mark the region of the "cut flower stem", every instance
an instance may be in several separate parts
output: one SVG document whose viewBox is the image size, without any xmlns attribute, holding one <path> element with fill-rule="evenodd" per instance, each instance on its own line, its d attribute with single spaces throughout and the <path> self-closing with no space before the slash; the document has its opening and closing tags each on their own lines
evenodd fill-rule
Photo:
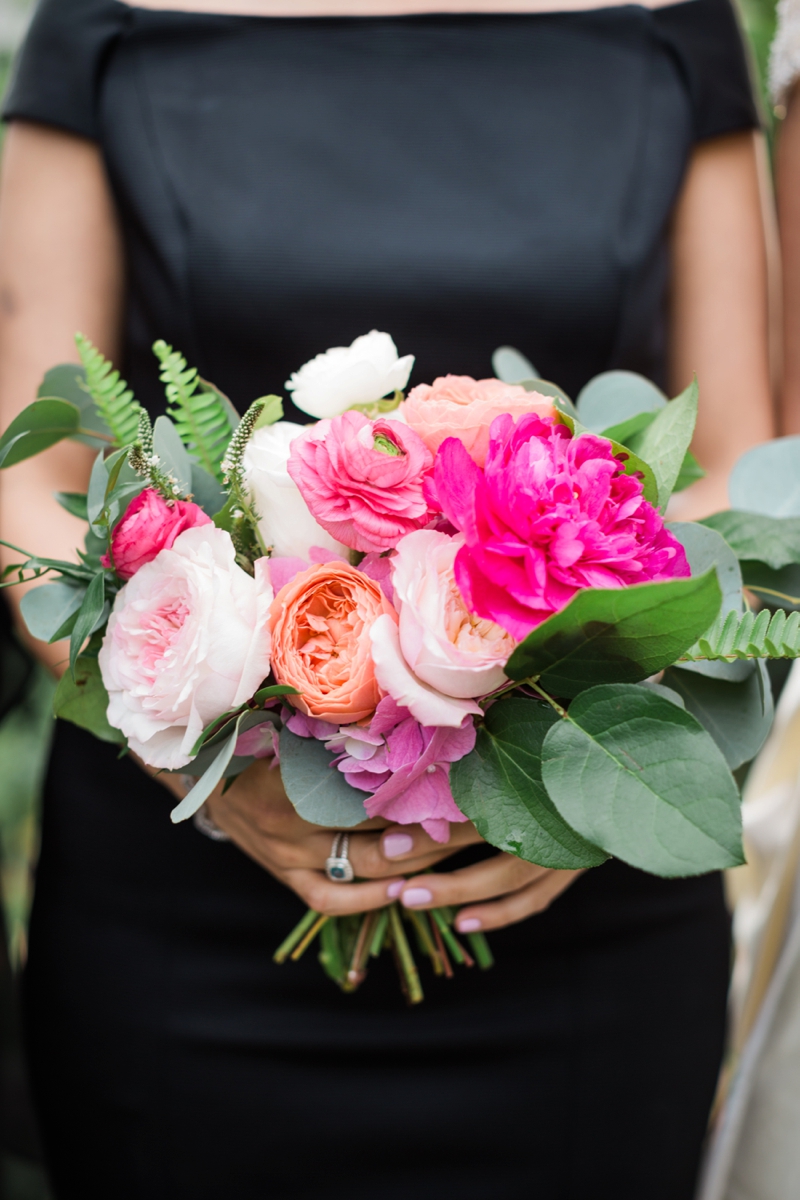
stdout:
<svg viewBox="0 0 800 1200">
<path fill-rule="evenodd" d="M 454 908 L 442 907 L 424 911 L 409 911 L 396 901 L 384 908 L 350 916 L 329 917 L 310 908 L 273 955 L 274 962 L 298 961 L 319 935 L 320 939 L 319 959 L 326 973 L 346 992 L 354 992 L 366 978 L 369 959 L 378 957 L 384 950 L 390 950 L 395 961 L 402 990 L 409 1004 L 414 1005 L 424 1000 L 423 987 L 406 930 L 406 922 L 414 929 L 419 951 L 429 959 L 435 976 L 451 978 L 455 975 L 451 961 L 471 968 L 476 964 L 483 970 L 489 969 L 495 962 L 483 933 L 466 935 L 472 954 L 456 937 L 451 926 L 456 914 Z"/>
</svg>

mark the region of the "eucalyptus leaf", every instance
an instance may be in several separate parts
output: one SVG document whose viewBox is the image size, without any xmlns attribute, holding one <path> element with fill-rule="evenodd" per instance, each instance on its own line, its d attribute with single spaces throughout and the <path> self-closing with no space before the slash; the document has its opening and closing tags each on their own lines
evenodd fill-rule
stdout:
<svg viewBox="0 0 800 1200">
<path fill-rule="evenodd" d="M 125 744 L 126 739 L 120 730 L 109 725 L 106 715 L 109 701 L 107 692 L 103 683 L 97 658 L 82 656 L 77 659 L 73 671 L 67 671 L 62 676 L 56 689 L 54 700 L 54 715 L 90 731 L 97 739 L 115 744 Z"/>
<path fill-rule="evenodd" d="M 191 461 L 191 491 L 194 502 L 200 506 L 206 514 L 212 517 L 223 508 L 228 497 L 215 477 L 206 472 L 197 462 Z"/>
<path fill-rule="evenodd" d="M 87 493 L 87 518 L 91 526 L 94 526 L 105 506 L 108 481 L 108 473 L 105 465 L 104 452 L 100 451 L 93 462 Z M 95 529 L 98 536 L 105 531 Z"/>
<path fill-rule="evenodd" d="M 311 823 L 332 828 L 350 828 L 368 819 L 363 802 L 363 794 L 349 784 L 342 773 L 330 765 L 334 756 L 317 740 L 298 737 L 284 726 L 280 734 L 281 777 L 286 793 L 300 816 Z"/>
<path fill-rule="evenodd" d="M 667 405 L 667 398 L 651 381 L 636 373 L 623 370 L 611 370 L 594 377 L 580 392 L 576 403 L 579 416 L 583 424 L 595 433 L 626 421 L 642 413 L 656 413 Z"/>
<path fill-rule="evenodd" d="M 497 702 L 487 712 L 484 726 L 478 729 L 475 749 L 451 767 L 450 782 L 456 804 L 473 823 L 484 839 L 501 850 L 542 866 L 561 869 L 574 869 L 595 866 L 605 861 L 607 855 L 581 838 L 561 817 L 547 794 L 541 776 L 541 753 L 545 735 L 559 717 L 551 706 L 532 700 L 514 698 Z"/>
<path fill-rule="evenodd" d="M 739 458 L 730 475 L 728 487 L 731 508 L 774 517 L 800 517 L 800 435 L 775 439 L 752 448 Z"/>
<path fill-rule="evenodd" d="M 684 546 L 693 575 L 701 574 L 714 565 L 723 595 L 720 616 L 732 610 L 744 612 L 744 602 L 742 592 L 742 574 L 737 557 L 722 536 L 708 526 L 693 522 L 669 524 L 669 529 Z M 733 662 L 718 661 L 681 662 L 680 669 L 713 678 L 735 682 L 746 679 L 756 670 L 752 660 L 737 660 Z"/>
<path fill-rule="evenodd" d="M 182 494 L 187 496 L 192 490 L 192 463 L 188 453 L 172 421 L 166 416 L 157 417 L 153 430 L 153 443 L 155 452 L 160 458 L 160 467 L 169 475 L 174 477 Z"/>
<path fill-rule="evenodd" d="M 690 450 L 687 450 L 684 460 L 673 488 L 673 492 L 680 492 L 706 476 L 706 473 Z"/>
<path fill-rule="evenodd" d="M 600 431 L 600 435 L 623 444 L 627 444 L 628 439 L 648 427 L 658 414 L 654 411 L 644 411 L 636 414 L 628 419 Z"/>
<path fill-rule="evenodd" d="M 549 381 L 538 378 L 522 379 L 519 384 L 528 392 L 535 392 L 546 397 L 552 398 L 557 409 L 573 418 L 577 418 L 577 411 L 570 397 L 557 385 Z"/>
<path fill-rule="evenodd" d="M 743 863 L 739 792 L 723 756 L 711 737 L 694 717 L 664 697 L 638 686 L 607 684 L 585 691 L 573 702 L 565 718 L 552 727 L 545 737 L 541 769 L 547 791 L 563 818 L 587 840 L 630 865 L 663 877 L 695 875 Z"/>
<path fill-rule="evenodd" d="M 80 427 L 85 430 L 95 432 L 100 437 L 93 437 L 89 434 L 77 434 L 73 439 L 96 448 L 108 445 L 108 440 L 112 435 L 111 430 L 97 409 L 86 385 L 86 372 L 82 365 L 71 363 L 57 365 L 47 371 L 37 393 L 38 398 L 59 398 L 74 404 L 80 411 Z"/>
<path fill-rule="evenodd" d="M 86 591 L 86 587 L 75 587 L 63 582 L 54 582 L 35 587 L 24 594 L 20 603 L 21 612 L 29 632 L 33 637 L 45 642 L 50 642 L 55 634 L 81 607 Z"/>
<path fill-rule="evenodd" d="M 702 524 L 717 531 L 723 536 L 739 559 L 762 562 L 774 571 L 794 563 L 800 563 L 800 517 L 776 518 L 757 513 L 732 509 L 718 513 L 703 519 Z"/>
<path fill-rule="evenodd" d="M 28 406 L 10 423 L 0 439 L 0 468 L 6 468 L 25 460 L 74 435 L 79 427 L 79 411 L 76 406 L 60 399 L 41 399 Z"/>
<path fill-rule="evenodd" d="M 492 365 L 495 376 L 502 381 L 509 384 L 518 384 L 525 380 L 533 380 L 537 378 L 538 372 L 531 362 L 520 352 L 513 347 L 507 346 L 501 346 L 496 349 L 492 356 Z"/>
<path fill-rule="evenodd" d="M 741 682 L 732 682 L 691 674 L 682 669 L 670 668 L 664 675 L 664 682 L 682 697 L 686 708 L 706 729 L 722 752 L 730 769 L 734 770 L 743 764 L 752 760 L 761 748 L 772 726 L 774 715 L 771 687 L 765 661 L 758 660 L 748 678 Z"/>
<path fill-rule="evenodd" d="M 84 521 L 88 521 L 87 504 L 87 495 L 82 493 L 55 492 L 55 497 L 60 506 L 72 515 Z"/>
<path fill-rule="evenodd" d="M 50 642 L 54 643 L 72 635 L 81 609 L 68 616 L 62 624 L 50 637 Z M 92 627 L 89 632 L 90 636 L 104 627 L 110 614 L 111 604 L 106 600 Z M 82 653 L 88 653 L 85 648 Z"/>
<path fill-rule="evenodd" d="M 800 564 L 792 563 L 778 570 L 774 570 L 763 563 L 742 560 L 741 567 L 745 585 L 767 605 L 772 608 L 782 608 L 788 611 L 800 609 Z"/>
<path fill-rule="evenodd" d="M 693 578 L 637 585 L 623 589 L 587 589 L 576 594 L 566 607 L 535 628 L 512 654 L 504 670 L 515 681 L 541 675 L 542 686 L 557 696 L 571 697 L 593 685 L 613 679 L 622 683 L 638 682 L 674 663 L 711 625 L 720 609 L 721 592 L 714 568 Z"/>
<path fill-rule="evenodd" d="M 97 627 L 98 622 L 102 616 L 105 604 L 105 575 L 101 572 L 93 577 L 86 590 L 71 633 L 69 660 L 70 669 L 74 671 L 74 666 L 84 642 Z"/>
<path fill-rule="evenodd" d="M 222 744 L 213 761 L 194 786 L 173 810 L 170 815 L 172 822 L 176 824 L 188 819 L 196 813 L 222 779 L 234 753 L 241 716 L 232 733 Z"/>
<path fill-rule="evenodd" d="M 697 417 L 699 391 L 696 378 L 687 389 L 658 412 L 655 418 L 645 429 L 629 438 L 627 445 L 653 468 L 658 483 L 658 505 L 664 511 L 681 471 L 693 435 Z"/>
</svg>

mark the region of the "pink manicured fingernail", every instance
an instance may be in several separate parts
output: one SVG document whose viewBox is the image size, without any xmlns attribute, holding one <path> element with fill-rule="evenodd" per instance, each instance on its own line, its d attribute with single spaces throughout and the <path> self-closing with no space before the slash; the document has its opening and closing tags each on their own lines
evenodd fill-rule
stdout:
<svg viewBox="0 0 800 1200">
<path fill-rule="evenodd" d="M 480 919 L 476 918 L 467 918 L 456 922 L 457 930 L 462 933 L 470 933 L 479 931 L 482 927 L 482 923 Z"/>
<path fill-rule="evenodd" d="M 397 880 L 388 885 L 387 892 L 388 897 L 393 900 L 399 896 L 405 884 L 405 880 Z"/>
<path fill-rule="evenodd" d="M 411 907 L 430 903 L 433 899 L 432 893 L 426 888 L 415 887 L 406 890 L 402 897 L 403 904 L 407 907 Z"/>
<path fill-rule="evenodd" d="M 397 833 L 386 836 L 383 841 L 383 850 L 384 856 L 391 859 L 402 856 L 410 852 L 413 847 L 413 838 L 407 834 Z"/>
</svg>

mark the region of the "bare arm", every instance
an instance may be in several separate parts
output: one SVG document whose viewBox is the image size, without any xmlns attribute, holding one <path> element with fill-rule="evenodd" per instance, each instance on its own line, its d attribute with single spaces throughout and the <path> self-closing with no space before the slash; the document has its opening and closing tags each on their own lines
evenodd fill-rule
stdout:
<svg viewBox="0 0 800 1200">
<path fill-rule="evenodd" d="M 785 434 L 800 434 L 800 83 L 796 83 L 788 96 L 786 117 L 780 130 L 777 160 L 777 190 L 782 254 L 783 284 L 784 371 L 781 393 L 781 432 Z"/>
<path fill-rule="evenodd" d="M 693 449 L 708 477 L 673 498 L 670 515 L 678 519 L 695 519 L 728 506 L 727 477 L 736 459 L 749 447 L 774 436 L 768 340 L 768 278 L 763 195 L 760 184 L 757 135 L 741 133 L 703 143 L 695 150 L 675 213 L 673 229 L 673 277 L 671 301 L 671 392 L 676 395 L 697 375 L 700 387 L 700 408 Z"/>
<path fill-rule="evenodd" d="M 111 358 L 118 350 L 123 278 L 123 259 L 119 231 L 100 153 L 93 143 L 52 129 L 27 123 L 13 124 L 7 132 L 0 173 L 0 428 L 5 428 L 16 414 L 33 401 L 45 370 L 59 362 L 77 361 L 73 335 L 79 328 Z M 62 509 L 52 497 L 55 490 L 85 492 L 93 454 L 87 447 L 67 441 L 0 474 L 0 528 L 4 539 L 41 555 L 71 559 L 82 542 L 85 525 Z M 57 672 L 64 658 L 64 647 L 30 641 L 35 653 Z M 22 587 L 4 591 L 12 605 L 18 605 Z M 4 564 L 20 557 L 0 546 Z"/>
</svg>

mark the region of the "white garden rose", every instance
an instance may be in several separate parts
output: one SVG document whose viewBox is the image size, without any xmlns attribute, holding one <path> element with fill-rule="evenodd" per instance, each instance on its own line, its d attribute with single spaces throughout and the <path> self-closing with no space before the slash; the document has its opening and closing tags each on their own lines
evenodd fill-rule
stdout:
<svg viewBox="0 0 800 1200">
<path fill-rule="evenodd" d="M 335 347 L 307 362 L 285 384 L 297 408 L 318 419 L 335 417 L 355 405 L 368 405 L 406 387 L 415 360 L 413 355 L 398 358 L 396 346 L 389 334 L 375 330 L 356 339 L 349 347 Z"/>
<path fill-rule="evenodd" d="M 310 547 L 314 546 L 347 556 L 347 550 L 320 526 L 311 514 L 298 488 L 289 475 L 286 467 L 292 441 L 300 434 L 309 432 L 308 427 L 282 421 L 256 430 L 248 442 L 243 461 L 246 482 L 250 487 L 259 517 L 259 531 L 265 547 L 271 547 L 274 555 L 308 559 Z"/>
<path fill-rule="evenodd" d="M 177 537 L 171 549 L 162 550 L 154 560 L 142 566 L 117 595 L 99 657 L 102 678 L 109 695 L 108 721 L 126 735 L 130 748 L 150 766 L 176 770 L 191 762 L 190 752 L 204 726 L 251 697 L 270 671 L 269 609 L 274 597 L 266 558 L 255 563 L 255 579 L 237 565 L 231 535 L 209 524 L 189 529 Z"/>
</svg>

